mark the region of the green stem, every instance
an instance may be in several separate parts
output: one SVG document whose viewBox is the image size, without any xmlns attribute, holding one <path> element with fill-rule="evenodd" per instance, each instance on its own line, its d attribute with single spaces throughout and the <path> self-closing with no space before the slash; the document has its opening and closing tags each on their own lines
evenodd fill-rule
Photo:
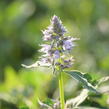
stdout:
<svg viewBox="0 0 109 109">
<path fill-rule="evenodd" d="M 64 100 L 64 94 L 63 81 L 63 72 L 60 72 L 59 79 L 59 84 L 60 96 L 61 109 L 65 109 Z"/>
</svg>

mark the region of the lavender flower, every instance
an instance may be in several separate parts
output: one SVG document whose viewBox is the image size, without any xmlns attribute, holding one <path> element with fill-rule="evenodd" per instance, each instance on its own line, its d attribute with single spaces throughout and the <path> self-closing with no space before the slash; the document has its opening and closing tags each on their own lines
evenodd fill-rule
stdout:
<svg viewBox="0 0 109 109">
<path fill-rule="evenodd" d="M 56 59 L 60 58 L 60 53 L 57 49 L 54 53 L 54 59 Z"/>
<path fill-rule="evenodd" d="M 63 42 L 63 49 L 66 50 L 70 50 L 74 47 L 72 46 L 75 46 L 73 42 L 72 44 L 72 40 L 66 40 L 64 41 Z"/>
<path fill-rule="evenodd" d="M 34 64 L 30 66 L 24 66 L 30 68 L 32 67 L 43 66 L 53 67 L 54 71 L 58 70 L 57 69 L 57 65 L 59 69 L 63 69 L 72 67 L 74 59 L 70 56 L 69 52 L 66 53 L 66 51 L 71 51 L 74 46 L 75 46 L 74 41 L 74 40 L 78 40 L 77 39 L 70 36 L 65 36 L 65 34 L 67 31 L 63 25 L 61 21 L 58 17 L 54 15 L 52 19 L 51 20 L 51 24 L 46 30 L 42 31 L 44 36 L 43 35 L 44 44 L 41 45 L 42 48 L 39 50 L 42 54 L 38 61 Z"/>
</svg>

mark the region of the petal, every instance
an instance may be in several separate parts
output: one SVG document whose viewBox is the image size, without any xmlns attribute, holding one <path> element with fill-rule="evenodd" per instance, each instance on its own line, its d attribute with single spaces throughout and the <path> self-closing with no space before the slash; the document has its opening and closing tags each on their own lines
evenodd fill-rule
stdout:
<svg viewBox="0 0 109 109">
<path fill-rule="evenodd" d="M 21 66 L 25 67 L 26 68 L 35 68 L 39 66 L 37 62 L 33 64 L 28 66 L 28 65 L 21 64 Z"/>
</svg>

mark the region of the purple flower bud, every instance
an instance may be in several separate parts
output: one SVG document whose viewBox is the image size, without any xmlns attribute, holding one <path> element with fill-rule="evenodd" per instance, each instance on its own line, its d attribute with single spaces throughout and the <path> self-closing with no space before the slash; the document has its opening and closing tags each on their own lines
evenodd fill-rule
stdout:
<svg viewBox="0 0 109 109">
<path fill-rule="evenodd" d="M 66 50 L 71 50 L 73 46 L 75 46 L 72 41 L 73 40 L 64 40 L 63 43 L 63 49 Z"/>
<path fill-rule="evenodd" d="M 64 26 L 63 26 L 61 21 L 58 17 L 54 15 L 51 21 L 51 23 L 53 27 L 53 31 L 57 34 L 63 35 L 63 34 L 67 32 L 67 31 Z"/>
<path fill-rule="evenodd" d="M 63 60 L 62 64 L 62 68 L 68 68 L 72 67 L 74 61 L 73 57 L 70 57 L 62 56 L 62 62 Z"/>
<path fill-rule="evenodd" d="M 60 58 L 60 53 L 57 49 L 54 53 L 54 58 L 56 59 Z"/>
<path fill-rule="evenodd" d="M 59 37 L 60 36 L 55 36 L 55 40 L 56 38 L 58 41 Z"/>
</svg>

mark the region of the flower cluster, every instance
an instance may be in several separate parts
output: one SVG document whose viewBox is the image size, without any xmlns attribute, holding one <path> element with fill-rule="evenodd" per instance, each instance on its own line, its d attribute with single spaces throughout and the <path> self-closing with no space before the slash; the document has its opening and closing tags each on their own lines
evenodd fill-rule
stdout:
<svg viewBox="0 0 109 109">
<path fill-rule="evenodd" d="M 74 61 L 73 57 L 72 57 L 70 52 L 73 48 L 75 46 L 74 41 L 77 39 L 70 36 L 66 36 L 65 34 L 67 31 L 65 27 L 63 25 L 61 21 L 58 17 L 54 15 L 52 19 L 51 20 L 51 24 L 46 30 L 42 31 L 44 36 L 43 37 L 44 44 L 41 45 L 41 49 L 39 50 L 42 54 L 38 61 L 34 64 L 30 66 L 25 66 L 29 68 L 31 67 L 35 67 L 39 65 L 40 66 L 46 66 L 50 67 L 51 66 L 54 70 L 55 71 L 57 69 L 61 69 L 59 68 L 63 69 L 67 68 L 72 67 L 73 61 Z"/>
</svg>

